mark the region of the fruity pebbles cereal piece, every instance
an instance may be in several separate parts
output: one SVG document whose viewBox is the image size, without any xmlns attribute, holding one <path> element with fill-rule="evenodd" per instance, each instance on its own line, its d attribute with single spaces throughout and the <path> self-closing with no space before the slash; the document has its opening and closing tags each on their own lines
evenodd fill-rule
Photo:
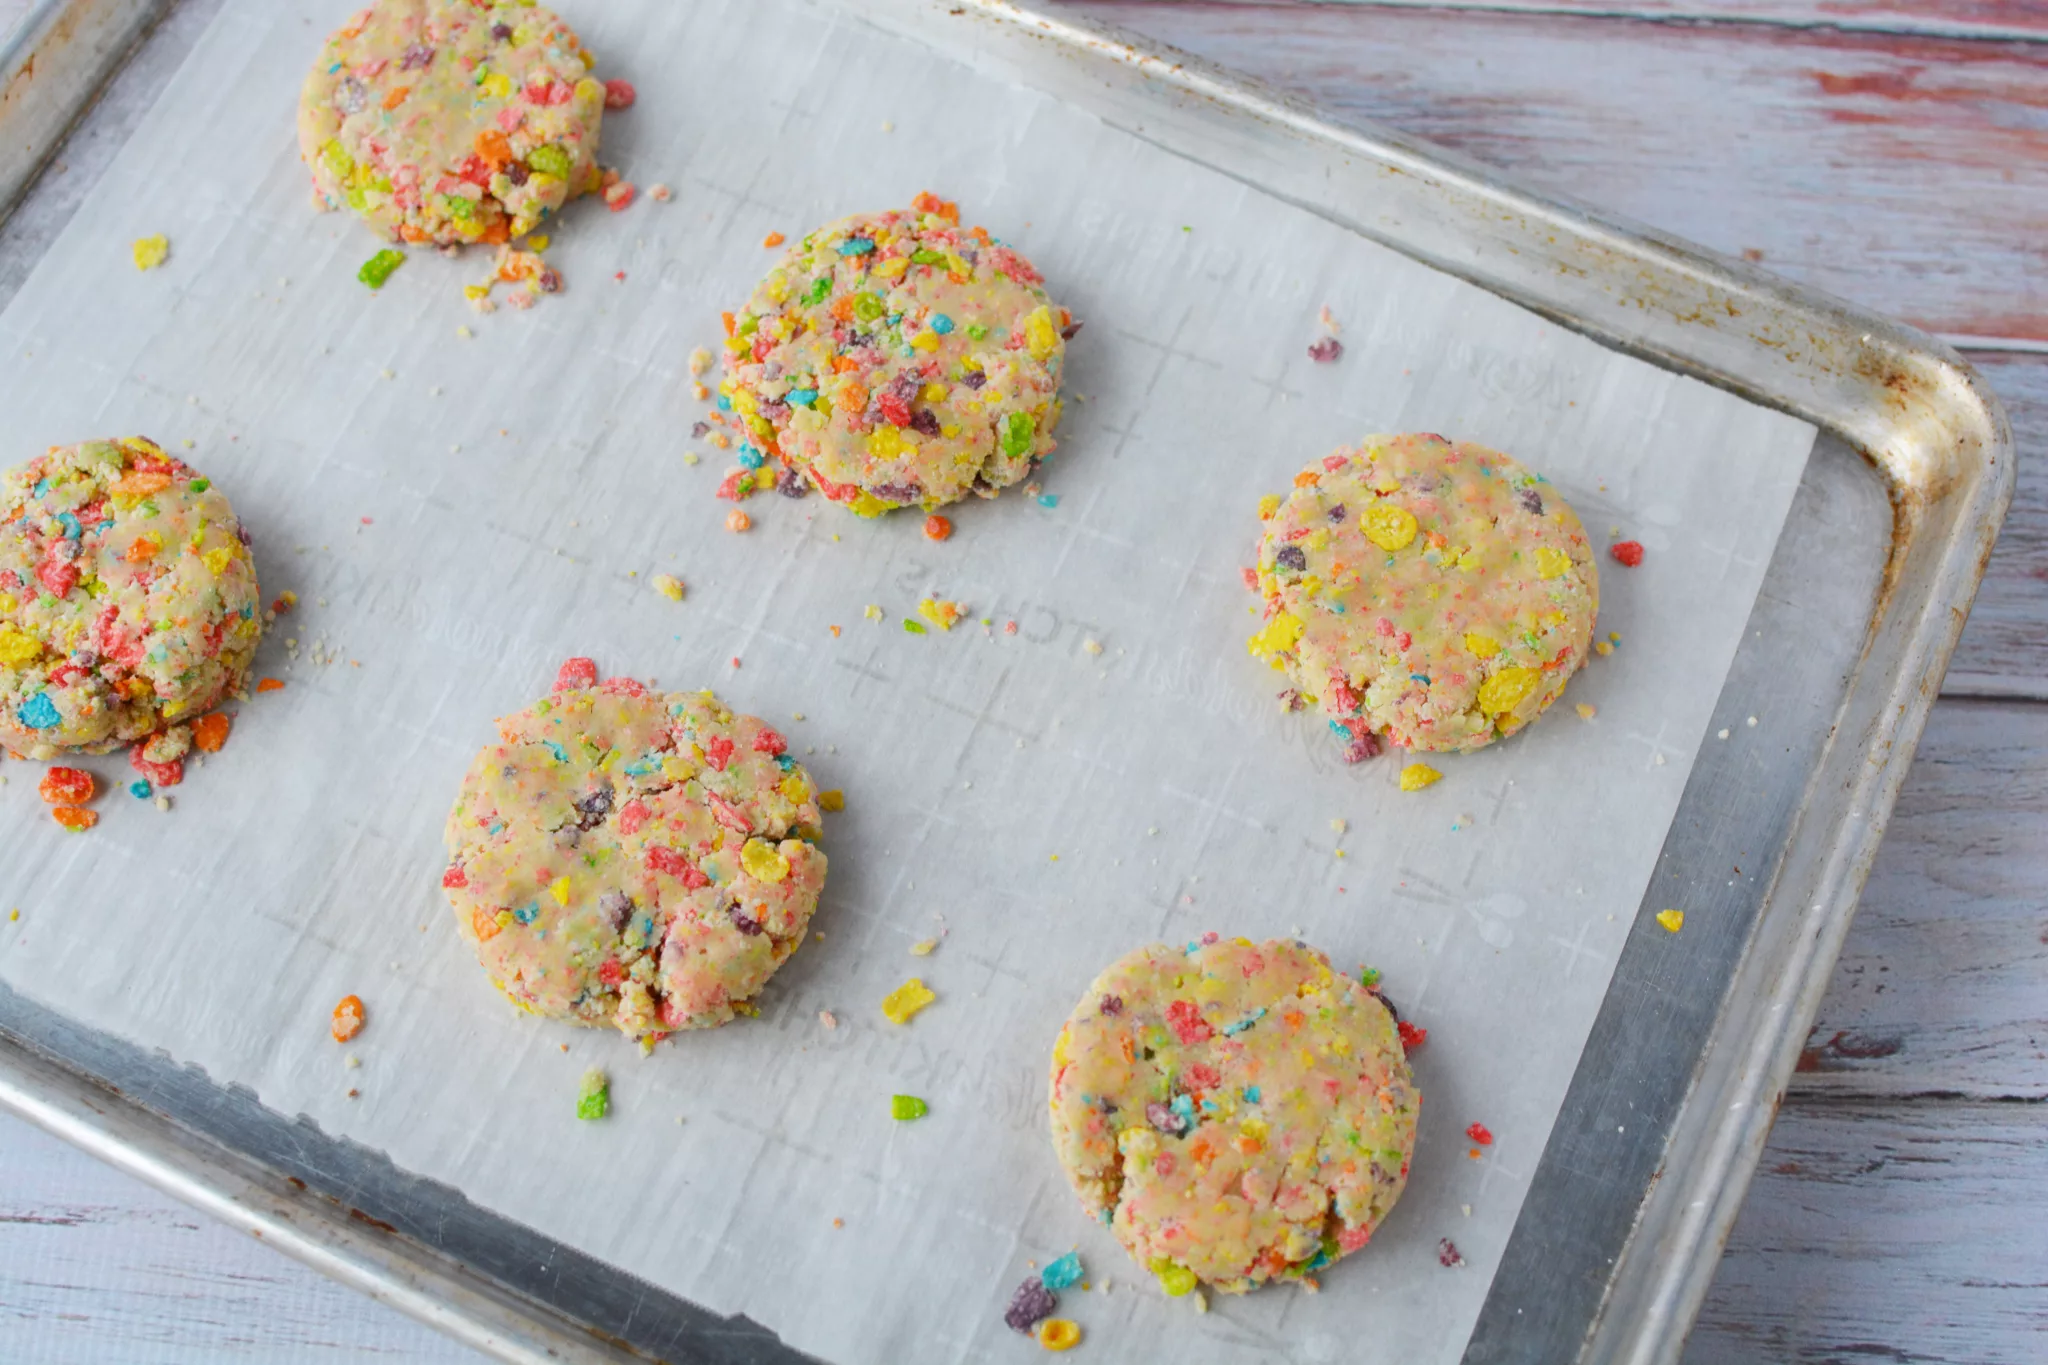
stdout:
<svg viewBox="0 0 2048 1365">
<path fill-rule="evenodd" d="M 658 694 L 625 677 L 577 686 L 586 672 L 565 667 L 562 685 L 549 698 L 498 722 L 500 742 L 481 751 L 465 778 L 445 830 L 451 860 L 441 879 L 460 926 L 492 980 L 523 1010 L 581 1025 L 610 1025 L 641 1039 L 726 1023 L 755 995 L 802 940 L 827 874 L 814 786 L 779 734 L 754 717 L 733 714 L 711 692 Z"/>
<path fill-rule="evenodd" d="M 376 0 L 330 36 L 302 89 L 298 122 L 301 154 L 312 173 L 318 204 L 326 212 L 347 206 L 389 240 L 419 243 L 501 243 L 532 231 L 570 198 L 599 187 L 596 159 L 607 88 L 587 73 L 595 60 L 563 20 L 547 9 L 513 0 Z"/>
<path fill-rule="evenodd" d="M 956 206 L 921 193 L 909 209 L 852 216 L 815 231 L 788 248 L 730 324 L 720 402 L 739 418 L 742 461 L 757 465 L 771 456 L 803 472 L 826 495 L 866 517 L 913 504 L 929 509 L 975 494 L 989 498 L 1025 477 L 1054 449 L 1065 342 L 1076 328 L 1070 315 L 1048 297 L 1037 269 L 982 228 L 961 229 Z"/>
<path fill-rule="evenodd" d="M 202 714 L 243 684 L 262 629 L 260 596 L 245 535 L 227 499 L 208 480 L 142 437 L 60 447 L 0 475 L 0 745 L 29 758 L 50 759 L 67 752 L 103 753 Z"/>
<path fill-rule="evenodd" d="M 1323 954 L 1293 941 L 1220 940 L 1211 935 L 1181 948 L 1158 944 L 1133 951 L 1098 977 L 1073 1012 L 1053 1048 L 1050 1089 L 1053 1138 L 1058 1159 L 1089 1214 L 1106 1222 L 1131 1255 L 1177 1297 L 1203 1282 L 1233 1294 L 1276 1279 L 1300 1278 L 1365 1245 L 1402 1193 L 1421 1105 L 1388 1007 L 1366 986 L 1332 972 Z"/>
<path fill-rule="evenodd" d="M 1550 706 L 1586 659 L 1598 604 L 1597 559 L 1574 512 L 1548 482 L 1497 451 L 1432 435 L 1370 436 L 1356 448 L 1341 449 L 1298 475 L 1287 499 L 1268 498 L 1255 581 L 1266 603 L 1265 624 L 1250 640 L 1251 651 L 1287 672 L 1306 700 L 1317 701 L 1347 744 L 1381 731 L 1395 744 L 1417 751 L 1473 750 L 1516 732 Z"/>
</svg>

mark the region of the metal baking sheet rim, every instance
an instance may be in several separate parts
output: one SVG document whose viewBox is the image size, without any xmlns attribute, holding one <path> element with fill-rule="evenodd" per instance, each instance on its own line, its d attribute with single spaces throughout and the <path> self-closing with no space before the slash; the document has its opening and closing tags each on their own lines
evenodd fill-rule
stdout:
<svg viewBox="0 0 2048 1365">
<path fill-rule="evenodd" d="M 1387 129 L 1333 125 L 1309 106 L 1212 65 L 1109 28 L 996 0 L 866 0 L 873 21 L 923 36 L 935 20 L 974 23 L 971 59 L 1086 106 L 1108 121 L 1622 349 L 1812 421 L 1864 456 L 1883 480 L 1893 508 L 1893 534 L 1865 643 L 1742 957 L 1721 1011 L 1578 1357 L 1601 1365 L 1676 1360 L 1736 1217 L 2012 494 L 2015 472 L 2011 430 L 1995 397 L 1962 359 L 1931 337 L 1633 223 L 1520 187 L 1507 176 Z M 478 1275 L 161 1117 L 145 1105 L 0 1033 L 0 1104 L 121 1168 L 477 1349 L 511 1362 L 640 1360 L 628 1345 Z M 45 0 L 0 54 L 0 208 L 9 208 L 169 0 Z M 1298 174 L 1260 149 L 1272 137 L 1322 147 L 1351 173 Z M 1033 63 L 1049 52 L 1071 63 L 1065 88 Z M 1147 118 L 1171 102 L 1181 123 Z"/>
</svg>

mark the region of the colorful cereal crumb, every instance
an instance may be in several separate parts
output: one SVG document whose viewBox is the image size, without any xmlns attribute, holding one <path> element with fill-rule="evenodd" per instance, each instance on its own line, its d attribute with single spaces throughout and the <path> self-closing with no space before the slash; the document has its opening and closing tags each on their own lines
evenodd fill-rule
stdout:
<svg viewBox="0 0 2048 1365">
<path fill-rule="evenodd" d="M 1491 1145 L 1494 1139 L 1493 1134 L 1486 1126 L 1475 1121 L 1465 1131 L 1465 1135 L 1472 1141 L 1481 1146 Z"/>
<path fill-rule="evenodd" d="M 1438 1259 L 1441 1266 L 1448 1268 L 1462 1267 L 1466 1264 L 1465 1259 L 1454 1243 L 1448 1238 L 1441 1238 L 1438 1245 Z"/>
<path fill-rule="evenodd" d="M 672 575 L 661 573 L 653 576 L 650 583 L 653 590 L 671 601 L 679 602 L 684 599 L 686 590 L 683 582 Z"/>
<path fill-rule="evenodd" d="M 558 670 L 556 679 L 551 690 L 555 692 L 588 688 L 597 685 L 598 671 L 593 660 L 586 657 L 573 657 L 564 661 Z"/>
<path fill-rule="evenodd" d="M 1599 640 L 1594 643 L 1594 649 L 1596 653 L 1603 657 L 1609 656 L 1613 654 L 1615 647 L 1612 643 L 1606 640 Z"/>
<path fill-rule="evenodd" d="M 785 235 L 780 232 L 770 232 L 763 238 L 762 247 L 770 249 L 783 245 L 786 240 Z"/>
<path fill-rule="evenodd" d="M 620 212 L 630 206 L 637 194 L 637 187 L 626 181 L 619 181 L 604 190 L 602 197 L 608 208 L 615 213 Z"/>
<path fill-rule="evenodd" d="M 1645 551 L 1643 546 L 1639 541 L 1619 541 L 1609 547 L 1612 558 L 1626 567 L 1638 567 L 1642 562 Z"/>
<path fill-rule="evenodd" d="M 912 944 L 909 951 L 911 955 L 921 957 L 928 956 L 938 947 L 938 940 L 933 938 L 918 941 Z"/>
<path fill-rule="evenodd" d="M 352 994 L 343 997 L 332 1010 L 330 1024 L 330 1036 L 338 1043 L 345 1043 L 355 1038 L 362 1030 L 366 1021 L 365 1007 L 358 996 Z"/>
<path fill-rule="evenodd" d="M 1677 909 L 1666 909 L 1657 913 L 1655 917 L 1657 923 L 1669 932 L 1675 934 L 1681 930 L 1684 922 L 1684 912 Z"/>
<path fill-rule="evenodd" d="M 1043 1285 L 1039 1277 L 1035 1276 L 1018 1285 L 1004 1314 L 1004 1323 L 1019 1333 L 1030 1333 L 1037 1323 L 1049 1317 L 1058 1305 L 1057 1297 Z"/>
<path fill-rule="evenodd" d="M 1194 1271 L 1168 1258 L 1161 1257 L 1151 1260 L 1149 1267 L 1157 1278 L 1163 1291 L 1170 1297 L 1183 1297 L 1195 1289 L 1199 1279 Z"/>
<path fill-rule="evenodd" d="M 1591 704 L 1580 703 L 1576 705 L 1575 710 L 1582 720 L 1591 721 L 1597 716 L 1597 708 Z"/>
<path fill-rule="evenodd" d="M 920 615 L 943 630 L 950 631 L 963 614 L 963 605 L 955 601 L 927 598 L 920 602 L 918 610 Z"/>
<path fill-rule="evenodd" d="M 701 376 L 709 371 L 714 361 L 709 349 L 699 346 L 691 352 L 688 363 L 689 373 L 693 376 Z"/>
<path fill-rule="evenodd" d="M 843 791 L 839 789 L 832 789 L 819 792 L 818 801 L 821 810 L 830 813 L 837 813 L 844 809 L 845 800 Z"/>
<path fill-rule="evenodd" d="M 935 993 L 925 986 L 921 979 L 911 978 L 886 996 L 881 1007 L 885 1017 L 894 1023 L 904 1024 L 936 999 Z"/>
<path fill-rule="evenodd" d="M 1397 1032 L 1404 1051 L 1412 1051 L 1427 1042 L 1428 1030 L 1403 1020 L 1397 1023 Z"/>
<path fill-rule="evenodd" d="M 875 604 L 868 604 L 863 611 L 863 618 L 880 622 L 884 617 L 884 613 L 881 607 Z"/>
<path fill-rule="evenodd" d="M 580 1120 L 598 1120 L 606 1117 L 609 1109 L 609 1081 L 607 1073 L 599 1068 L 591 1068 L 584 1073 L 579 1086 L 576 1108 L 576 1117 Z"/>
<path fill-rule="evenodd" d="M 73 832 L 83 832 L 90 829 L 98 823 L 98 813 L 82 807 L 62 805 L 53 807 L 51 811 L 52 818 L 62 827 Z"/>
<path fill-rule="evenodd" d="M 891 1096 L 890 1107 L 891 1119 L 898 1121 L 910 1121 L 922 1118 L 928 1114 L 929 1110 L 928 1104 L 921 1098 L 909 1095 L 897 1094 Z"/>
<path fill-rule="evenodd" d="M 928 633 L 926 627 L 919 622 L 906 617 L 901 624 L 905 632 L 917 635 L 924 635 Z"/>
<path fill-rule="evenodd" d="M 357 276 L 358 280 L 372 290 L 380 290 L 391 276 L 405 261 L 404 253 L 388 248 L 378 251 L 360 267 Z"/>
<path fill-rule="evenodd" d="M 658 203 L 665 203 L 670 201 L 674 195 L 672 189 L 664 183 L 657 183 L 648 189 L 649 198 Z"/>
<path fill-rule="evenodd" d="M 1412 792 L 1424 789 L 1441 780 L 1442 773 L 1427 764 L 1417 762 L 1406 765 L 1401 771 L 1399 781 L 1400 790 L 1404 792 Z"/>
<path fill-rule="evenodd" d="M 1309 358 L 1316 363 L 1324 364 L 1333 363 L 1341 357 L 1344 349 L 1342 343 L 1333 336 L 1325 336 L 1310 344 L 1308 351 Z"/>
<path fill-rule="evenodd" d="M 736 533 L 744 533 L 751 529 L 752 523 L 750 516 L 743 510 L 735 508 L 726 516 L 725 523 L 727 530 Z"/>
<path fill-rule="evenodd" d="M 604 82 L 604 107 L 608 110 L 622 110 L 632 107 L 637 98 L 637 91 L 631 82 L 621 79 L 611 79 Z"/>
<path fill-rule="evenodd" d="M 923 527 L 923 533 L 929 539 L 936 542 L 941 542 L 949 538 L 953 532 L 953 525 L 949 518 L 939 514 L 932 514 L 926 518 Z"/>
<path fill-rule="evenodd" d="M 1066 1289 L 1081 1281 L 1084 1272 L 1078 1253 L 1070 1252 L 1046 1264 L 1041 1271 L 1040 1279 L 1047 1289 L 1057 1291 Z"/>
<path fill-rule="evenodd" d="M 139 778 L 129 784 L 127 789 L 134 798 L 141 799 L 148 799 L 154 795 L 154 787 L 147 778 Z"/>
<path fill-rule="evenodd" d="M 193 745 L 203 753 L 214 753 L 221 750 L 229 738 L 232 722 L 227 713 L 213 712 L 202 717 L 193 724 Z"/>
<path fill-rule="evenodd" d="M 131 251 L 133 262 L 138 271 L 146 271 L 158 267 L 167 259 L 169 244 L 166 236 L 159 234 L 136 239 L 132 244 Z"/>
<path fill-rule="evenodd" d="M 1036 1332 L 1038 1342 L 1045 1350 L 1057 1352 L 1065 1351 L 1078 1344 L 1081 1338 L 1081 1330 L 1078 1324 L 1070 1320 L 1049 1318 L 1039 1322 Z"/>
<path fill-rule="evenodd" d="M 260 693 L 268 693 L 283 690 L 285 686 L 284 681 L 274 678 L 266 677 L 258 681 L 256 690 Z"/>
<path fill-rule="evenodd" d="M 39 796 L 47 804 L 54 806 L 81 806 L 93 799 L 96 791 L 96 783 L 92 774 L 86 770 L 64 767 L 52 767 L 43 776 L 38 787 Z"/>
</svg>

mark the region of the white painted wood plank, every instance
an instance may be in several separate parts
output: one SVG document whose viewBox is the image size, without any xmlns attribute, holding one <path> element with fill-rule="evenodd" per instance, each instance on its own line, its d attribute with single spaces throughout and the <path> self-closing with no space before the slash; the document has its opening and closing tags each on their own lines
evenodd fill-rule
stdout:
<svg viewBox="0 0 2048 1365">
<path fill-rule="evenodd" d="M 393 1365 L 481 1363 L 485 1358 L 221 1225 L 10 1115 L 0 1114 L 0 1361 L 54 1365 L 244 1365 L 367 1360 Z"/>
<path fill-rule="evenodd" d="M 1399 8 L 1486 11 L 1573 17 L 1625 18 L 1689 24 L 1710 23 L 2000 39 L 2038 40 L 2048 36 L 2048 7 L 2035 0 L 1220 0 L 1240 4 L 1345 4 Z M 1182 3 L 1178 0 L 1137 0 L 1141 3 Z"/>
<path fill-rule="evenodd" d="M 1833 1103 L 1808 1100 L 1784 1110 L 1684 1359 L 1688 1365 L 1835 1365 L 1848 1361 L 1968 1362 L 1972 1365 L 2036 1365 L 2048 1355 L 2048 1238 L 2041 1233 L 2041 1189 L 2048 1185 L 2048 1108 L 2038 1104 L 1937 1104 Z"/>
</svg>

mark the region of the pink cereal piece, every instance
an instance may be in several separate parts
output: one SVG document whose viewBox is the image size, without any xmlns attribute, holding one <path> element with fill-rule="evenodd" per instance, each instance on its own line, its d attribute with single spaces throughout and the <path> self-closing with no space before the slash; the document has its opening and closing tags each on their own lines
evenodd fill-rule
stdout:
<svg viewBox="0 0 2048 1365">
<path fill-rule="evenodd" d="M 598 673 L 594 660 L 583 657 L 572 657 L 561 665 L 552 690 L 556 692 L 593 686 L 597 683 Z"/>
<path fill-rule="evenodd" d="M 629 836 L 638 832 L 646 823 L 650 816 L 650 812 L 644 804 L 636 798 L 628 801 L 620 810 L 619 819 L 619 829 L 622 834 Z"/>
<path fill-rule="evenodd" d="M 604 105 L 607 110 L 623 110 L 633 106 L 637 98 L 636 89 L 630 82 L 622 79 L 613 79 L 604 82 L 605 94 Z"/>
<path fill-rule="evenodd" d="M 599 685 L 599 690 L 608 695 L 632 697 L 636 698 L 645 696 L 647 692 L 646 686 L 633 678 L 620 676 L 608 679 Z"/>
<path fill-rule="evenodd" d="M 1345 455 L 1333 454 L 1324 458 L 1322 463 L 1326 471 L 1333 472 L 1343 468 L 1348 461 Z"/>
<path fill-rule="evenodd" d="M 604 199 L 609 209 L 615 213 L 622 211 L 632 203 L 637 193 L 636 187 L 631 182 L 621 181 L 604 190 Z"/>
<path fill-rule="evenodd" d="M 712 739 L 706 746 L 706 761 L 715 771 L 724 771 L 735 748 L 733 742 L 728 738 L 721 736 Z"/>
<path fill-rule="evenodd" d="M 787 748 L 786 740 L 780 733 L 772 729 L 764 727 L 753 739 L 752 746 L 756 751 L 775 756 L 783 754 Z"/>
</svg>

